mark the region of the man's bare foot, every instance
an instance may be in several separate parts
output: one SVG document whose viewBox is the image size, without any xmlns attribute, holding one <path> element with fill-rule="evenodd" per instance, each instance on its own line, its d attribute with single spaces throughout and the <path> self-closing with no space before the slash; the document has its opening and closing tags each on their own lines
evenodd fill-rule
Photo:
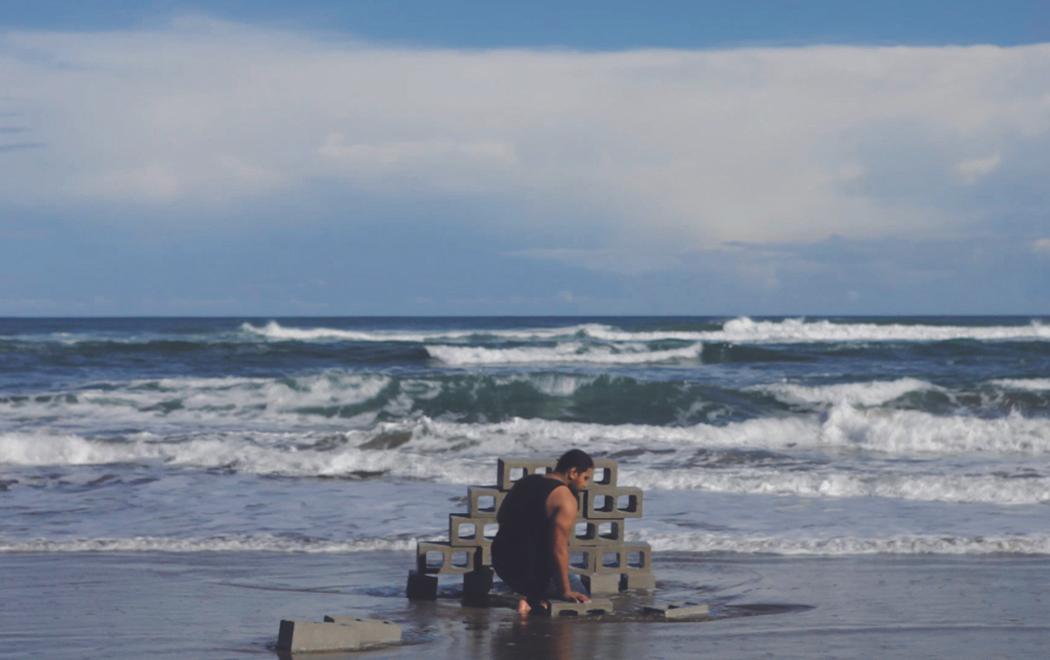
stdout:
<svg viewBox="0 0 1050 660">
<path fill-rule="evenodd" d="M 529 604 L 526 598 L 521 598 L 518 603 L 516 609 L 517 613 L 521 616 L 527 616 L 530 612 L 532 608 Z"/>
</svg>

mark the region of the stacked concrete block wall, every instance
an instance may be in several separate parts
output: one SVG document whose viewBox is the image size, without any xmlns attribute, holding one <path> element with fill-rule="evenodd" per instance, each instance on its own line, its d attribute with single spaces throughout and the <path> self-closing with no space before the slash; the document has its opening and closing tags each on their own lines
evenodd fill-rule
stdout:
<svg viewBox="0 0 1050 660">
<path fill-rule="evenodd" d="M 618 486 L 618 465 L 614 459 L 600 458 L 595 460 L 595 474 L 591 486 L 578 494 L 578 520 L 570 546 L 570 571 L 579 575 L 592 594 L 601 595 L 628 589 L 653 589 L 651 549 L 647 543 L 626 543 L 626 521 L 643 516 L 644 493 L 640 488 Z M 477 601 L 485 598 L 492 586 L 491 545 L 498 529 L 497 515 L 503 499 L 517 481 L 525 476 L 553 472 L 556 458 L 500 458 L 497 463 L 496 486 L 469 486 L 467 492 L 467 512 L 449 514 L 449 541 L 418 542 L 416 567 L 409 575 L 407 592 L 411 599 L 436 599 L 438 575 L 463 575 L 464 599 Z"/>
</svg>

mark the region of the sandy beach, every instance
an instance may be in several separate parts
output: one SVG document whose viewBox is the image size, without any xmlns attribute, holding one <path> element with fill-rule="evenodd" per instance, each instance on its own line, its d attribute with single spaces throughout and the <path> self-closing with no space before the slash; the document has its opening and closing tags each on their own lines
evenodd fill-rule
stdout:
<svg viewBox="0 0 1050 660">
<path fill-rule="evenodd" d="M 663 553 L 656 555 L 657 592 L 619 596 L 617 614 L 584 620 L 531 618 L 523 622 L 509 609 L 462 607 L 455 578 L 444 579 L 438 602 L 411 602 L 403 596 L 403 580 L 413 557 L 404 551 L 346 555 L 287 555 L 272 553 L 148 553 L 6 554 L 0 557 L 5 596 L 0 606 L 0 657 L 224 658 L 275 657 L 274 644 L 280 618 L 320 619 L 326 614 L 352 614 L 388 618 L 403 624 L 405 644 L 364 653 L 364 657 L 571 658 L 804 657 L 866 658 L 877 657 L 1039 657 L 1050 642 L 1045 600 L 1050 570 L 1044 558 L 887 556 L 804 558 Z M 694 600 L 712 605 L 709 620 L 671 623 L 648 620 L 638 614 L 640 606 L 652 600 Z M 310 654 L 304 658 L 343 657 L 349 654 Z"/>
</svg>

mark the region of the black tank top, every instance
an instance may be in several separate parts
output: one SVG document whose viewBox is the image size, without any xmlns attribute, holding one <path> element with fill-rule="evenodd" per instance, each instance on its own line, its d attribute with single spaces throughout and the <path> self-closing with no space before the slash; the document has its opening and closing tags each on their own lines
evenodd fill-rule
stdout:
<svg viewBox="0 0 1050 660">
<path fill-rule="evenodd" d="M 553 574 L 551 547 L 551 526 L 546 509 L 546 501 L 555 488 L 566 485 L 557 480 L 538 475 L 530 475 L 518 481 L 504 499 L 497 515 L 499 528 L 492 547 L 493 566 L 501 578 L 515 590 L 527 596 L 541 596 Z"/>
</svg>

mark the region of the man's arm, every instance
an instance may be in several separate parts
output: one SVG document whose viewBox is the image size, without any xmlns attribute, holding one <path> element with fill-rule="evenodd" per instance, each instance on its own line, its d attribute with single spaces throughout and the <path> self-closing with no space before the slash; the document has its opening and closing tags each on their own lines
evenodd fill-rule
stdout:
<svg viewBox="0 0 1050 660">
<path fill-rule="evenodd" d="M 586 602 L 590 599 L 584 594 L 574 592 L 569 581 L 569 543 L 576 520 L 578 506 L 576 498 L 568 488 L 557 487 L 551 494 L 548 500 L 548 507 L 552 528 L 552 554 L 556 571 L 555 579 L 558 583 L 563 597 L 567 600 L 578 602 Z"/>
</svg>

